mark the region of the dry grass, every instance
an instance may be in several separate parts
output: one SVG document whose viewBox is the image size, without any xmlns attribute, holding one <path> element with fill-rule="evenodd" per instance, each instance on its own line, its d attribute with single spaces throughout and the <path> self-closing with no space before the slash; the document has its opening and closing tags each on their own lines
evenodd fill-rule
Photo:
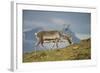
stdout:
<svg viewBox="0 0 100 73">
<path fill-rule="evenodd" d="M 91 59 L 91 46 L 90 39 L 86 39 L 88 40 L 83 40 L 78 44 L 74 44 L 69 46 L 65 48 L 61 48 L 53 50 L 47 50 L 43 51 L 42 49 L 42 51 L 38 51 L 35 53 L 34 51 L 30 53 L 24 53 L 23 56 L 23 61 L 24 63 L 29 62 L 35 62 L 50 61 L 55 61 L 70 60 L 78 60 Z"/>
</svg>

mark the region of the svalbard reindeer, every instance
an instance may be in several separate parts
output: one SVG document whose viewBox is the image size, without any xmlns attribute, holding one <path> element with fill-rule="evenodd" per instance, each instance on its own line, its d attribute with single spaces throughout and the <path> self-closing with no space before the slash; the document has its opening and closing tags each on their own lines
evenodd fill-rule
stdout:
<svg viewBox="0 0 100 73">
<path fill-rule="evenodd" d="M 55 43 L 57 48 L 58 48 L 58 42 L 62 41 L 61 40 L 61 38 L 62 38 L 68 41 L 70 45 L 72 43 L 69 36 L 65 35 L 61 32 L 57 31 L 41 31 L 37 33 L 35 33 L 38 43 L 37 42 L 36 46 L 39 46 L 40 43 L 43 48 L 45 46 L 43 44 L 46 42 L 50 42 L 48 43 L 52 42 Z"/>
</svg>

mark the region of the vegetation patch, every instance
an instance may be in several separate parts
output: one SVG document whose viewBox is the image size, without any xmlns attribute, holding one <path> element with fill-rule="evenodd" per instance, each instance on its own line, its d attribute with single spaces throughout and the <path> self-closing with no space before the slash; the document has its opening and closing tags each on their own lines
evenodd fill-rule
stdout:
<svg viewBox="0 0 100 73">
<path fill-rule="evenodd" d="M 80 40 L 82 41 L 78 44 L 73 44 L 64 48 L 53 49 L 49 50 L 44 50 L 33 52 L 35 51 L 28 53 L 23 53 L 23 61 L 24 63 L 31 62 L 35 62 L 50 61 L 56 61 L 71 60 L 80 60 L 91 59 L 91 43 L 90 39 L 85 39 L 87 40 Z"/>
</svg>

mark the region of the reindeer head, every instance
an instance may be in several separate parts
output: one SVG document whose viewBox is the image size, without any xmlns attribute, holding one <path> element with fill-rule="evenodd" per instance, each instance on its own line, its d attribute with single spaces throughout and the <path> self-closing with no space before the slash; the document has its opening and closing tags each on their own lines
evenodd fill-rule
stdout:
<svg viewBox="0 0 100 73">
<path fill-rule="evenodd" d="M 67 32 L 68 28 L 69 30 L 70 24 L 64 24 L 63 30 L 65 31 L 66 30 Z"/>
</svg>

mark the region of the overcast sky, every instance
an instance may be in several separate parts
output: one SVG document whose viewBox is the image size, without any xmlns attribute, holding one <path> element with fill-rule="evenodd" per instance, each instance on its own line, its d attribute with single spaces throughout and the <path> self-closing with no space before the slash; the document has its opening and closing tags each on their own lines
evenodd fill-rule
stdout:
<svg viewBox="0 0 100 73">
<path fill-rule="evenodd" d="M 81 34 L 85 36 L 90 35 L 91 19 L 90 20 L 91 16 L 91 15 L 90 13 L 86 13 L 72 12 L 60 12 L 48 11 L 44 11 L 28 10 L 23 10 L 23 31 L 28 31 L 32 29 L 35 29 L 40 27 L 45 30 L 61 30 L 65 27 L 64 26 L 63 24 L 70 24 L 70 29 L 78 35 L 82 35 Z"/>
</svg>

